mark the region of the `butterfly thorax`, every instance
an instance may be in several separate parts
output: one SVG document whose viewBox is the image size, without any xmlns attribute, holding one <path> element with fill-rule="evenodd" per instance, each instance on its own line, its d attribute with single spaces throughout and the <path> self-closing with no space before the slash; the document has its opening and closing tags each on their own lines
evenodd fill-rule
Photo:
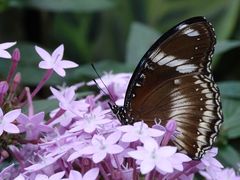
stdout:
<svg viewBox="0 0 240 180">
<path fill-rule="evenodd" d="M 122 106 L 113 105 L 109 104 L 109 105 L 112 110 L 112 111 L 117 117 L 120 121 L 122 125 L 133 124 L 135 120 L 133 119 L 135 118 L 131 117 L 130 113 L 127 113 L 127 110 Z"/>
</svg>

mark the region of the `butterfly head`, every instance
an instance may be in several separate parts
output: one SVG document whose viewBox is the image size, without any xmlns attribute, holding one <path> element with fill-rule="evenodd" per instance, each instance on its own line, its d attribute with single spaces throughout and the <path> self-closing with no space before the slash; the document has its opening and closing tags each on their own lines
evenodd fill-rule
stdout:
<svg viewBox="0 0 240 180">
<path fill-rule="evenodd" d="M 128 124 L 132 124 L 134 123 L 134 119 L 135 118 L 131 117 L 130 116 L 127 112 L 127 111 L 123 106 L 119 106 L 115 104 L 108 103 L 112 111 L 117 117 L 123 126 L 124 125 Z"/>
</svg>

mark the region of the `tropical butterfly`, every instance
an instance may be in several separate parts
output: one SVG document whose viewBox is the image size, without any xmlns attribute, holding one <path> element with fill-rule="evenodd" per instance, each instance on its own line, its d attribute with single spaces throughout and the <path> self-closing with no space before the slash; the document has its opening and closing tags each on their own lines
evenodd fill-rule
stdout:
<svg viewBox="0 0 240 180">
<path fill-rule="evenodd" d="M 169 119 L 175 119 L 177 123 L 177 129 L 180 133 L 172 142 L 177 146 L 179 151 L 184 153 L 195 159 L 200 159 L 204 153 L 212 147 L 223 121 L 223 116 L 221 108 L 220 96 L 218 88 L 213 79 L 211 68 L 211 64 L 216 38 L 212 25 L 203 17 L 193 17 L 178 24 L 164 34 L 153 44 L 140 61 L 135 70 L 129 82 L 123 106 L 118 106 L 115 104 L 110 104 L 111 109 L 116 115 L 122 124 L 132 124 L 136 121 L 142 120 L 149 125 L 153 125 L 155 120 L 159 119 L 164 126 Z"/>
</svg>

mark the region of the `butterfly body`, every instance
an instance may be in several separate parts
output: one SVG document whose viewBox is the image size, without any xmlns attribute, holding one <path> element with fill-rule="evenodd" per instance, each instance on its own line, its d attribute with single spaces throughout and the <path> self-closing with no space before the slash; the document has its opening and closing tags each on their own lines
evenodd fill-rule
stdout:
<svg viewBox="0 0 240 180">
<path fill-rule="evenodd" d="M 194 159 L 199 159 L 212 145 L 219 131 L 220 126 L 223 120 L 219 91 L 216 84 L 213 79 L 211 68 L 211 60 L 216 40 L 214 31 L 210 23 L 203 17 L 195 17 L 181 22 L 171 29 L 161 37 L 153 44 L 140 61 L 133 74 L 128 86 L 124 102 L 124 106 L 120 107 L 115 105 L 111 105 L 112 110 L 117 116 L 122 124 L 130 124 L 142 120 L 150 126 L 154 124 L 156 120 L 160 120 L 161 124 L 165 125 L 169 119 L 174 119 L 177 123 L 177 129 L 180 133 L 173 142 L 177 147 L 179 151 L 187 154 Z"/>
</svg>

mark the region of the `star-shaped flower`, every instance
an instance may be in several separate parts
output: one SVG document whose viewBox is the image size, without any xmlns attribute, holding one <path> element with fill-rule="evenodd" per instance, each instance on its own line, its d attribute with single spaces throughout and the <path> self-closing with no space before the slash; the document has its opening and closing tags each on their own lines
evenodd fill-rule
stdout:
<svg viewBox="0 0 240 180">
<path fill-rule="evenodd" d="M 133 126 L 131 125 L 126 125 L 118 127 L 119 130 L 126 133 L 122 136 L 122 141 L 125 142 L 133 142 L 138 140 L 142 141 L 146 138 L 153 137 L 159 137 L 163 135 L 164 133 L 165 132 L 157 129 L 151 128 L 150 128 L 143 122 L 135 122 Z"/>
<path fill-rule="evenodd" d="M 64 74 L 66 74 L 64 69 L 73 68 L 78 66 L 77 64 L 73 62 L 68 60 L 62 60 L 64 51 L 64 46 L 63 44 L 54 50 L 54 51 L 51 56 L 46 50 L 37 46 L 35 46 L 35 49 L 38 54 L 42 59 L 42 60 L 44 60 L 39 63 L 39 67 L 43 69 L 52 69 L 59 75 L 63 77 L 66 75 Z"/>
<path fill-rule="evenodd" d="M 111 134 L 105 139 L 105 137 L 101 135 L 94 135 L 92 140 L 91 143 L 93 144 L 83 149 L 83 152 L 86 154 L 93 154 L 92 159 L 95 163 L 97 163 L 103 160 L 107 155 L 108 154 L 116 154 L 121 152 L 124 150 L 121 146 L 116 144 L 119 140 L 121 136 L 121 133 L 118 131 Z"/>
<path fill-rule="evenodd" d="M 17 126 L 14 124 L 13 123 L 20 114 L 21 113 L 21 109 L 17 109 L 10 111 L 4 115 L 3 116 L 3 112 L 1 108 L 0 109 L 0 136 L 2 135 L 3 131 L 10 133 L 18 133 L 20 132 Z"/>
<path fill-rule="evenodd" d="M 183 154 L 180 156 L 177 155 L 178 158 L 174 159 L 175 158 L 177 153 L 176 154 L 177 149 L 176 147 L 168 146 L 159 147 L 159 146 L 156 141 L 152 138 L 149 138 L 144 140 L 143 145 L 144 143 L 144 147 L 140 146 L 139 145 L 136 151 L 127 152 L 132 158 L 137 159 L 140 164 L 140 170 L 142 174 L 146 174 L 148 173 L 155 168 L 160 172 L 167 173 L 172 173 L 174 169 L 174 168 L 180 170 L 179 164 L 183 162 L 190 161 L 191 159 L 185 155 Z"/>
<path fill-rule="evenodd" d="M 24 114 L 20 114 L 17 120 L 19 124 L 18 126 L 21 132 L 26 132 L 26 139 L 29 140 L 34 140 L 38 138 L 41 132 L 48 132 L 52 131 L 52 128 L 46 125 L 44 125 L 44 112 L 41 112 L 39 113 L 29 117 Z"/>
<path fill-rule="evenodd" d="M 59 107 L 64 110 L 68 110 L 76 114 L 80 115 L 82 111 L 83 112 L 86 112 L 88 110 L 89 104 L 84 101 L 86 100 L 75 100 L 76 98 L 75 93 L 75 89 L 74 87 L 70 87 L 63 90 L 64 91 L 59 91 L 56 89 L 52 87 L 50 87 L 50 89 L 54 96 L 59 102 Z"/>
<path fill-rule="evenodd" d="M 60 158 L 65 154 L 60 154 L 54 157 L 48 156 L 50 157 L 40 157 L 42 158 L 41 161 L 40 161 L 37 163 L 35 163 L 25 168 L 26 171 L 29 172 L 35 172 L 40 170 L 51 165 L 56 162 L 59 158 Z"/>
<path fill-rule="evenodd" d="M 49 177 L 47 175 L 43 174 L 37 174 L 35 178 L 35 180 L 62 180 L 63 177 L 65 173 L 64 171 L 60 172 L 59 172 L 55 174 L 54 174 Z"/>
<path fill-rule="evenodd" d="M 124 98 L 127 86 L 130 79 L 131 75 L 130 73 L 124 73 L 112 74 L 111 72 L 109 73 L 105 73 L 105 75 L 101 77 L 101 81 L 100 79 L 96 79 L 98 86 L 106 92 L 110 92 L 111 96 L 113 96 L 114 100 L 116 100 L 120 98 Z M 95 85 L 95 83 L 94 81 L 90 81 L 87 85 L 88 85 L 90 86 Z M 106 89 L 105 85 L 106 85 L 108 89 Z M 103 81 L 104 83 L 104 84 L 102 83 Z"/>
<path fill-rule="evenodd" d="M 216 173 L 221 171 L 221 168 L 223 168 L 223 165 L 214 157 L 217 155 L 218 151 L 218 149 L 214 147 L 215 148 L 213 148 L 208 151 L 204 155 L 201 159 L 202 164 L 199 165 L 200 170 L 201 169 L 203 169 L 206 171 L 200 171 L 200 174 L 207 176 L 207 175 L 212 177 L 216 177 Z M 203 166 L 205 167 L 200 167 Z"/>
<path fill-rule="evenodd" d="M 6 43 L 1 43 L 0 46 L 0 56 L 1 58 L 5 58 L 10 59 L 11 58 L 11 54 L 6 51 L 6 49 L 7 49 L 15 45 L 17 43 L 15 42 L 8 42 Z"/>
<path fill-rule="evenodd" d="M 82 176 L 83 175 L 79 172 L 74 170 L 71 170 L 69 174 L 69 178 L 65 180 L 95 180 L 97 177 L 99 173 L 99 168 L 94 168 L 92 169 L 91 169 L 88 171 Z"/>
<path fill-rule="evenodd" d="M 109 110 L 102 110 L 102 109 L 99 105 L 98 107 L 94 109 L 89 113 L 85 113 L 81 119 L 80 117 L 80 120 L 73 124 L 72 129 L 70 129 L 70 132 L 75 132 L 79 131 L 83 129 L 84 131 L 88 133 L 92 133 L 94 131 L 98 128 L 100 128 L 100 125 L 103 125 L 112 121 L 112 120 L 107 117 L 106 116 L 107 113 L 111 111 Z"/>
</svg>

